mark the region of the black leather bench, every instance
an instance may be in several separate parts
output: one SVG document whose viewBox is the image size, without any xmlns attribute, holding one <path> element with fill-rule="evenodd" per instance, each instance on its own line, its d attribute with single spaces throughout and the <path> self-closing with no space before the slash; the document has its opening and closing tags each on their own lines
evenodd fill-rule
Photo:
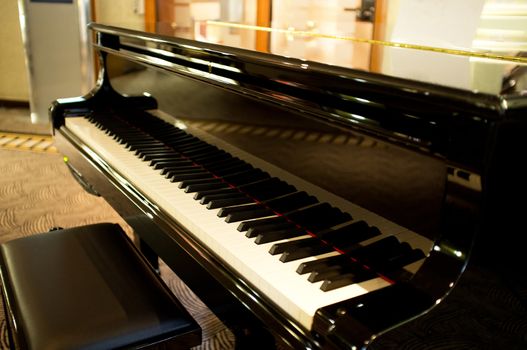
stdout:
<svg viewBox="0 0 527 350">
<path fill-rule="evenodd" d="M 24 349 L 101 349 L 159 347 L 165 349 L 192 347 L 201 343 L 201 329 L 157 275 L 117 224 L 97 224 L 49 232 L 13 240 L 0 245 L 0 260 L 2 292 L 12 347 Z"/>
</svg>

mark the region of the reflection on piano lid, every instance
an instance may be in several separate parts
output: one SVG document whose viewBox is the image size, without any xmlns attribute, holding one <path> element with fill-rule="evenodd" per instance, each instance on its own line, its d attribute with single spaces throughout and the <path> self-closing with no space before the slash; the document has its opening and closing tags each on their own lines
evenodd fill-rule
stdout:
<svg viewBox="0 0 527 350">
<path fill-rule="evenodd" d="M 322 348 L 363 347 L 385 332 L 427 312 L 445 298 L 465 269 L 473 242 L 481 227 L 494 221 L 482 221 L 479 211 L 488 209 L 496 190 L 496 164 L 509 166 L 500 155 L 504 147 L 495 134 L 507 130 L 503 125 L 525 126 L 519 115 L 525 112 L 525 100 L 479 94 L 329 66 L 292 59 L 97 25 L 90 25 L 97 34 L 96 48 L 101 58 L 100 80 L 92 92 L 81 98 L 55 100 L 50 111 L 59 147 L 84 177 L 136 230 L 138 235 L 192 287 L 196 282 L 191 275 L 200 271 L 236 298 L 236 307 L 251 311 L 277 338 L 293 347 Z M 133 225 L 131 217 L 144 216 L 143 222 L 160 229 L 154 234 Z M 188 266 L 172 263 L 175 250 L 187 257 Z M 215 298 L 204 292 L 203 301 L 212 304 Z"/>
</svg>

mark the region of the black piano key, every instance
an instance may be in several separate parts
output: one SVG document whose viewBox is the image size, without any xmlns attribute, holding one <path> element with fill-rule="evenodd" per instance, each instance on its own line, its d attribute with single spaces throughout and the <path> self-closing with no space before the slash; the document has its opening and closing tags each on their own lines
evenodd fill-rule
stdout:
<svg viewBox="0 0 527 350">
<path fill-rule="evenodd" d="M 268 178 L 256 181 L 252 183 L 239 186 L 240 191 L 247 193 L 261 189 L 266 189 L 275 187 L 286 183 L 279 179 L 275 177 L 270 177 L 272 178 Z"/>
<path fill-rule="evenodd" d="M 145 147 L 137 148 L 134 150 L 129 151 L 133 152 L 135 156 L 142 159 L 146 156 L 156 155 L 157 154 L 161 155 L 164 154 L 169 153 L 173 155 L 175 153 L 171 150 L 167 149 L 163 147 L 159 147 L 155 146 L 157 147 Z"/>
<path fill-rule="evenodd" d="M 172 161 L 176 162 L 179 161 L 189 161 L 189 159 L 183 157 L 178 153 L 170 150 L 164 155 L 154 157 L 150 160 L 150 164 L 164 163 Z"/>
<path fill-rule="evenodd" d="M 173 148 L 179 151 L 177 152 L 181 152 L 192 151 L 204 148 L 213 148 L 217 150 L 219 150 L 214 146 L 209 144 L 201 140 L 195 138 L 191 140 L 189 141 L 191 142 L 179 143 L 177 147 Z"/>
<path fill-rule="evenodd" d="M 310 230 L 319 230 L 331 227 L 351 220 L 352 218 L 350 214 L 343 212 L 327 203 L 321 203 L 311 207 L 292 212 L 285 215 L 288 219 Z"/>
<path fill-rule="evenodd" d="M 366 265 L 367 264 L 377 271 L 383 272 L 396 270 L 425 257 L 424 253 L 419 249 L 412 249 L 410 245 L 406 241 L 400 244 L 397 250 L 392 252 L 388 255 L 376 260 L 365 260 Z"/>
<path fill-rule="evenodd" d="M 340 275 L 330 279 L 325 280 L 322 284 L 320 288 L 323 291 L 329 291 L 349 285 L 366 281 L 378 277 L 372 272 L 365 272 L 364 274 L 358 275 L 351 273 Z"/>
<path fill-rule="evenodd" d="M 162 125 L 166 126 L 166 128 L 155 128 L 155 129 L 154 133 L 156 137 L 167 137 L 171 135 L 188 135 L 188 133 L 180 128 L 174 127 L 171 125 L 163 122 Z M 147 118 L 151 119 L 149 114 Z"/>
<path fill-rule="evenodd" d="M 361 220 L 344 226 L 334 230 L 326 230 L 322 232 L 316 233 L 317 237 L 340 249 L 348 250 L 351 245 L 370 239 L 381 234 L 381 232 L 375 227 L 370 227 L 366 222 Z"/>
<path fill-rule="evenodd" d="M 161 171 L 161 175 L 165 175 L 167 178 L 171 178 L 173 175 L 180 174 L 189 173 L 202 172 L 206 171 L 201 167 L 196 165 L 190 164 L 191 165 L 179 166 L 171 166 L 163 167 Z"/>
<path fill-rule="evenodd" d="M 150 161 L 150 166 L 153 166 L 155 170 L 156 169 L 160 169 L 165 167 L 174 166 L 183 166 L 195 164 L 191 161 L 177 156 L 175 157 L 170 157 L 159 159 L 155 159 Z"/>
<path fill-rule="evenodd" d="M 342 256 L 331 257 L 334 259 L 328 259 L 325 264 L 318 264 L 315 269 L 312 270 L 308 278 L 309 282 L 317 282 L 321 280 L 331 279 L 340 275 L 349 274 L 353 274 L 357 276 L 360 276 L 366 273 L 370 275 L 375 272 L 370 269 L 368 269 L 363 265 L 351 259 L 350 255 L 340 255 Z"/>
<path fill-rule="evenodd" d="M 162 146 L 165 144 L 164 143 L 144 133 L 142 137 L 135 140 L 133 139 L 127 139 L 127 145 L 129 145 L 125 148 L 130 148 L 134 146 L 139 146 L 139 147 L 143 146 L 156 145 Z M 117 136 L 118 135 L 120 133 L 116 132 Z"/>
<path fill-rule="evenodd" d="M 244 195 L 240 196 L 242 197 L 227 198 L 221 199 L 216 199 L 211 201 L 206 205 L 207 209 L 214 209 L 229 206 L 242 204 L 251 203 L 252 201 L 253 200 Z"/>
<path fill-rule="evenodd" d="M 126 147 L 129 151 L 134 152 L 142 150 L 145 151 L 152 148 L 156 149 L 165 148 L 165 144 L 156 140 L 151 141 L 136 142 L 134 143 L 127 142 L 127 147 Z"/>
<path fill-rule="evenodd" d="M 256 209 L 248 210 L 240 212 L 231 213 L 224 219 L 228 223 L 232 223 L 250 219 L 266 217 L 271 216 L 275 214 L 270 208 L 261 207 Z"/>
<path fill-rule="evenodd" d="M 249 203 L 253 201 L 244 194 L 234 189 L 233 190 L 235 191 L 231 192 L 212 194 L 210 194 L 202 197 L 200 201 L 200 204 L 204 204 L 205 205 L 209 204 L 209 202 L 217 200 L 229 199 L 234 198 L 247 198 L 251 201 L 246 203 Z M 224 207 L 222 206 L 217 206 L 220 207 Z M 225 205 L 223 206 L 227 206 L 229 205 Z"/>
<path fill-rule="evenodd" d="M 287 220 L 286 218 L 282 216 L 275 216 L 277 217 L 258 219 L 247 221 L 242 222 L 238 225 L 237 230 L 241 232 L 249 230 L 250 228 L 254 228 L 263 226 L 267 225 L 280 224 L 288 221 Z"/>
<path fill-rule="evenodd" d="M 213 155 L 220 150 L 215 147 L 199 147 L 197 148 L 192 150 L 186 151 L 179 151 L 182 155 L 191 159 L 195 158 L 196 157 Z"/>
<path fill-rule="evenodd" d="M 200 178 L 184 180 L 179 183 L 178 187 L 185 190 L 190 186 L 200 185 L 207 184 L 213 184 L 220 183 L 218 184 L 224 183 L 224 182 L 217 178 L 211 177 L 207 177 L 203 178 Z M 189 193 L 191 192 L 186 192 Z"/>
<path fill-rule="evenodd" d="M 396 280 L 393 273 L 400 271 L 405 266 L 425 258 L 426 256 L 421 249 L 412 249 L 411 251 L 403 255 L 394 258 L 387 262 L 385 266 L 380 267 L 379 270 L 381 273 L 385 274 L 390 277 L 394 277 Z"/>
<path fill-rule="evenodd" d="M 171 177 L 172 175 L 188 173 L 192 173 L 196 171 L 206 172 L 210 174 L 207 170 L 196 164 L 192 163 L 191 163 L 187 165 L 185 165 L 165 166 L 161 172 L 168 176 L 166 177 Z"/>
<path fill-rule="evenodd" d="M 180 159 L 181 159 L 178 155 L 170 151 L 159 151 L 155 152 L 151 152 L 137 153 L 135 156 L 140 159 L 143 160 L 149 164 L 152 164 L 152 160 L 153 161 L 157 159 L 163 159 L 170 158 L 175 160 Z"/>
<path fill-rule="evenodd" d="M 333 278 L 338 277 L 344 274 L 343 271 L 345 271 L 344 267 L 340 265 L 333 265 L 323 269 L 313 271 L 308 277 L 308 281 L 314 283 L 324 280 Z"/>
<path fill-rule="evenodd" d="M 270 177 L 268 178 L 263 179 L 253 182 L 255 183 L 247 184 L 239 187 L 245 192 L 250 193 L 256 193 L 277 187 L 282 187 L 288 184 L 278 178 L 274 177 Z"/>
<path fill-rule="evenodd" d="M 317 199 L 313 196 L 308 195 L 306 192 L 302 191 L 289 194 L 273 199 L 262 202 L 262 204 L 278 212 L 282 213 L 287 212 L 304 207 L 316 203 Z"/>
<path fill-rule="evenodd" d="M 169 132 L 165 134 L 160 134 L 156 131 L 156 132 L 152 133 L 154 137 L 158 138 L 162 140 L 167 143 L 177 143 L 183 141 L 201 141 L 200 139 L 196 137 L 185 132 L 181 133 L 177 132 L 175 133 L 171 133 Z"/>
<path fill-rule="evenodd" d="M 171 147 L 171 148 L 178 149 L 181 147 L 184 147 L 188 145 L 194 145 L 200 142 L 201 142 L 198 138 L 186 133 L 184 134 L 176 134 L 163 136 L 158 138 Z"/>
<path fill-rule="evenodd" d="M 188 152 L 195 153 L 193 152 L 203 151 L 205 152 L 210 151 L 211 153 L 216 152 L 222 151 L 217 147 L 202 141 L 198 143 L 193 147 L 189 147 L 182 150 L 180 151 L 185 154 Z"/>
<path fill-rule="evenodd" d="M 334 265 L 322 270 L 317 270 L 312 272 L 308 277 L 308 281 L 315 283 L 321 281 L 333 281 L 340 280 L 343 276 L 348 282 L 355 283 L 359 283 L 379 276 L 375 272 L 368 270 L 356 263 L 351 262 L 344 265 Z M 334 290 L 338 285 L 333 285 Z"/>
<path fill-rule="evenodd" d="M 276 223 L 266 224 L 254 227 L 249 228 L 246 233 L 246 237 L 250 238 L 255 237 L 256 237 L 261 234 L 265 234 L 267 232 L 271 232 L 279 230 L 290 229 L 294 229 L 298 226 L 291 222 L 287 221 L 282 221 Z"/>
<path fill-rule="evenodd" d="M 302 263 L 298 266 L 297 271 L 298 274 L 302 274 L 309 273 L 316 270 L 321 270 L 325 268 L 337 265 L 343 263 L 347 260 L 351 260 L 349 256 L 345 254 L 340 254 L 333 256 L 319 259 Z"/>
<path fill-rule="evenodd" d="M 211 174 L 207 171 L 200 169 L 195 170 L 197 171 L 184 173 L 170 172 L 167 176 L 167 178 L 169 178 L 171 182 L 181 182 L 185 180 L 204 179 L 208 179 L 213 178 L 212 174 Z M 180 184 L 180 188 L 182 188 L 187 187 Z"/>
<path fill-rule="evenodd" d="M 263 173 L 248 174 L 244 174 L 238 173 L 236 175 L 236 184 L 243 184 L 247 182 L 248 183 L 252 182 L 256 178 L 260 178 L 258 177 L 264 176 L 265 173 L 261 172 Z M 236 186 L 232 182 L 228 181 L 225 180 L 226 176 L 222 178 L 215 178 L 219 181 L 220 181 L 224 182 L 227 186 L 234 187 Z M 258 169 L 253 169 L 256 170 Z M 182 187 L 184 186 L 179 186 Z"/>
<path fill-rule="evenodd" d="M 349 255 L 360 261 L 375 261 L 385 256 L 395 249 L 399 247 L 400 243 L 396 237 L 392 236 L 388 236 L 372 243 L 366 246 L 363 246 L 346 251 Z"/>
<path fill-rule="evenodd" d="M 206 189 L 198 191 L 195 193 L 193 198 L 196 200 L 200 200 L 204 198 L 205 196 L 223 193 L 231 193 L 235 194 L 240 192 L 238 190 L 234 188 L 229 186 L 226 184 L 225 188 L 211 189 Z"/>
<path fill-rule="evenodd" d="M 249 210 L 255 210 L 261 208 L 262 206 L 258 204 L 254 203 L 253 204 L 241 205 L 234 206 L 230 207 L 226 207 L 219 210 L 217 214 L 218 217 L 225 217 L 232 213 L 241 212 Z"/>
<path fill-rule="evenodd" d="M 374 254 L 370 254 L 361 258 L 361 262 L 367 265 L 376 270 L 380 270 L 386 268 L 390 262 L 397 258 L 406 254 L 410 253 L 412 249 L 408 243 L 402 242 L 387 248 L 380 253 Z"/>
<path fill-rule="evenodd" d="M 292 248 L 287 250 L 283 252 L 279 260 L 283 262 L 288 262 L 304 258 L 311 256 L 314 256 L 329 252 L 330 252 L 334 249 L 332 247 L 321 243 L 322 242 L 316 242 L 319 244 L 314 244 L 311 246 L 296 248 Z"/>
<path fill-rule="evenodd" d="M 294 227 L 292 228 L 265 232 L 257 235 L 254 242 L 257 244 L 261 244 L 278 241 L 283 239 L 297 237 L 301 236 L 306 234 L 305 230 L 298 228 Z"/>
<path fill-rule="evenodd" d="M 271 186 L 264 186 L 257 188 L 253 188 L 249 190 L 241 190 L 243 191 L 252 197 L 260 201 L 268 200 L 274 198 L 290 193 L 297 192 L 295 187 L 284 182 L 280 182 L 275 187 Z"/>
<path fill-rule="evenodd" d="M 143 158 L 146 155 L 150 155 L 159 153 L 161 154 L 169 152 L 173 154 L 174 152 L 171 150 L 161 147 L 156 146 L 154 147 L 144 147 L 138 148 L 130 152 L 133 152 L 135 156 L 139 158 Z"/>
<path fill-rule="evenodd" d="M 187 135 L 175 135 L 163 137 L 159 138 L 159 140 L 162 140 L 166 145 L 172 149 L 177 150 L 179 150 L 185 147 L 190 146 L 196 145 L 199 141 L 198 139 L 190 135 L 186 134 Z"/>
<path fill-rule="evenodd" d="M 174 156 L 174 157 L 178 156 L 169 152 L 158 152 L 160 153 L 156 153 L 142 154 L 139 158 L 149 163 L 154 159 L 165 158 L 169 156 Z"/>
<path fill-rule="evenodd" d="M 172 138 L 176 138 L 181 137 L 190 136 L 189 134 L 184 131 L 180 129 L 171 127 L 167 127 L 167 128 L 163 130 L 162 128 L 158 129 L 154 134 L 155 137 L 164 141 L 168 140 Z"/>
<path fill-rule="evenodd" d="M 217 177 L 222 178 L 225 182 L 229 182 L 228 179 L 232 176 L 239 175 L 244 173 L 249 176 L 245 176 L 245 181 L 252 182 L 255 176 L 260 177 L 257 175 L 251 174 L 251 172 L 261 172 L 259 169 L 255 169 L 251 166 L 245 166 L 243 167 L 232 167 L 224 169 L 220 171 L 211 171 L 208 167 L 207 170 L 208 170 Z"/>
<path fill-rule="evenodd" d="M 225 182 L 235 185 L 239 185 L 248 183 L 263 179 L 271 177 L 268 174 L 258 169 L 253 168 L 249 170 L 240 172 L 222 177 Z"/>
<path fill-rule="evenodd" d="M 199 164 L 204 164 L 208 162 L 215 161 L 223 160 L 224 159 L 228 159 L 232 158 L 232 156 L 226 152 L 220 151 L 222 152 L 217 152 L 214 154 L 208 154 L 192 157 L 189 158 Z"/>
<path fill-rule="evenodd" d="M 191 152 L 182 152 L 182 151 L 175 149 L 182 158 L 194 160 L 197 164 L 198 163 L 200 162 L 195 159 L 202 157 L 214 157 L 214 153 L 212 150 L 212 152 L 208 150 L 199 150 Z"/>
<path fill-rule="evenodd" d="M 212 182 L 210 183 L 200 183 L 188 185 L 184 190 L 187 193 L 192 193 L 200 191 L 211 190 L 217 189 L 230 188 L 230 187 L 227 183 L 223 182 Z"/>
<path fill-rule="evenodd" d="M 170 159 L 173 160 L 185 160 L 178 153 L 171 151 L 163 151 L 159 152 L 143 153 L 137 155 L 137 157 L 149 162 L 150 163 L 154 161 Z"/>
<path fill-rule="evenodd" d="M 323 279 L 329 280 L 325 289 L 330 290 L 346 285 L 375 277 L 375 274 L 391 268 L 395 269 L 403 266 L 399 266 L 395 260 L 393 265 L 389 265 L 391 255 L 384 255 L 394 247 L 394 239 L 387 237 L 390 239 L 383 239 L 364 247 L 359 247 L 348 253 L 300 264 L 296 272 L 300 274 L 311 272 L 310 280 L 314 282 Z M 345 278 L 347 282 L 341 285 L 342 281 L 333 284 L 333 280 L 340 280 L 340 278 L 335 278 L 327 276 L 320 277 L 324 272 L 330 270 L 340 270 Z M 364 264 L 366 258 L 374 258 L 378 265 L 370 264 Z M 408 262 L 412 257 L 416 259 L 419 255 L 408 256 Z M 358 278 L 366 273 L 368 277 L 364 279 Z M 361 255 L 364 259 L 356 259 Z M 355 274 L 355 279 L 350 278 Z M 402 259 L 399 263 L 404 263 Z"/>
<path fill-rule="evenodd" d="M 268 252 L 272 255 L 280 254 L 290 249 L 298 249 L 304 247 L 313 246 L 317 246 L 323 244 L 317 239 L 312 237 L 290 241 L 279 243 L 273 244 Z"/>
<path fill-rule="evenodd" d="M 198 163 L 205 168 L 206 168 L 210 170 L 214 170 L 220 168 L 228 167 L 232 165 L 233 164 L 238 164 L 243 161 L 236 157 L 228 156 L 230 157 L 222 157 L 215 159 L 214 158 L 207 160 L 203 160 Z"/>
<path fill-rule="evenodd" d="M 114 133 L 113 138 L 115 140 L 125 140 L 129 142 L 134 142 L 132 141 L 137 140 L 144 137 L 145 133 L 141 131 L 138 131 L 134 132 L 119 132 L 119 134 Z"/>
<path fill-rule="evenodd" d="M 159 153 L 160 155 L 166 154 L 173 155 L 178 153 L 174 151 L 168 148 L 167 149 L 164 145 L 162 146 L 157 146 L 143 147 L 139 148 L 134 151 L 134 154 L 139 157 L 143 157 L 146 155 L 150 155 Z"/>
<path fill-rule="evenodd" d="M 357 263 L 353 268 L 351 262 L 345 265 L 335 265 L 329 266 L 323 269 L 318 269 L 310 273 L 307 279 L 310 282 L 315 283 L 323 280 L 327 280 L 335 278 L 341 276 L 345 274 L 359 276 L 365 273 L 371 275 L 371 272 L 360 267 Z"/>
<path fill-rule="evenodd" d="M 344 243 L 337 247 L 338 251 L 343 252 L 342 257 L 346 259 L 340 261 L 338 259 L 326 261 L 329 264 L 336 264 L 334 263 L 344 264 L 351 260 L 359 263 L 364 266 L 369 266 L 370 259 L 366 265 L 366 261 L 369 257 L 373 259 L 378 259 L 384 257 L 386 253 L 390 251 L 394 246 L 399 244 L 397 240 L 393 241 L 394 237 L 390 236 L 382 239 L 365 246 L 350 243 L 346 248 Z"/>
<path fill-rule="evenodd" d="M 173 139 L 168 138 L 164 141 L 166 145 L 172 149 L 176 150 L 176 151 L 185 147 L 195 145 L 198 140 L 198 139 L 189 135 L 179 137 L 171 138 Z"/>
<path fill-rule="evenodd" d="M 239 162 L 233 162 L 233 164 L 229 166 L 224 166 L 220 167 L 216 166 L 213 167 L 207 166 L 207 169 L 213 173 L 218 176 L 226 176 L 230 174 L 233 174 L 238 173 L 243 171 L 247 171 L 253 169 L 253 167 L 247 163 Z"/>
</svg>

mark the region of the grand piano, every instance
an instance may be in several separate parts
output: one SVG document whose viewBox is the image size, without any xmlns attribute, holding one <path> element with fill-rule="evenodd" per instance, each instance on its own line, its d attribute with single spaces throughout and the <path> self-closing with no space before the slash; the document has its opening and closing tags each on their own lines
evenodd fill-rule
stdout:
<svg viewBox="0 0 527 350">
<path fill-rule="evenodd" d="M 412 334 L 412 326 L 429 320 L 451 301 L 455 290 L 474 270 L 490 279 L 512 282 L 524 275 L 522 238 L 527 175 L 521 163 L 527 141 L 527 98 L 521 94 L 493 95 L 280 56 L 91 23 L 99 63 L 99 77 L 96 85 L 87 96 L 57 99 L 50 109 L 56 143 L 74 177 L 90 192 L 104 197 L 134 230 L 139 246 L 155 267 L 159 256 L 237 336 L 237 347 L 333 349 L 383 348 L 397 343 L 393 334 Z M 522 343 L 515 340 L 508 347 Z"/>
</svg>

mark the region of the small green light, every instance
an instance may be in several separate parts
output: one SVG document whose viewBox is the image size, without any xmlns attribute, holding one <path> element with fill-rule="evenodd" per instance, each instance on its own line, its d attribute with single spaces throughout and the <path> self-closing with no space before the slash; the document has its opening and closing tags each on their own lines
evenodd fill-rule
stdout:
<svg viewBox="0 0 527 350">
<path fill-rule="evenodd" d="M 66 156 L 64 156 L 63 159 L 66 164 L 69 160 L 70 159 Z"/>
</svg>

